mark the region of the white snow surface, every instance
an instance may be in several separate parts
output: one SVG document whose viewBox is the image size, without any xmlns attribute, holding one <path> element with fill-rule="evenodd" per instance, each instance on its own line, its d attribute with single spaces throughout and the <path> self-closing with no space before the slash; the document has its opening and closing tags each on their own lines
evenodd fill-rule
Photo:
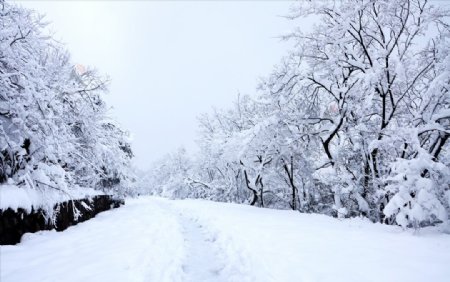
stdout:
<svg viewBox="0 0 450 282">
<path fill-rule="evenodd" d="M 63 232 L 47 231 L 25 235 L 20 245 L 0 247 L 0 282 L 15 281 L 153 281 L 157 282 L 172 281 L 278 281 L 447 281 L 450 276 L 450 235 L 441 232 L 436 228 L 428 228 L 417 231 L 405 231 L 398 227 L 375 224 L 362 219 L 336 219 L 321 215 L 301 214 L 297 212 L 264 209 L 241 205 L 220 203 L 198 200 L 169 200 L 151 197 L 127 200 L 124 207 L 99 214 L 96 218 L 72 227 Z"/>
<path fill-rule="evenodd" d="M 60 191 L 53 189 L 35 189 L 19 187 L 15 185 L 4 184 L 0 186 L 0 210 L 5 210 L 9 208 L 16 210 L 20 207 L 30 212 L 33 207 L 36 209 L 43 208 L 48 211 L 52 210 L 54 205 L 65 201 L 88 198 L 98 195 L 103 195 L 106 193 L 90 188 L 82 188 L 78 187 L 64 191 Z"/>
</svg>

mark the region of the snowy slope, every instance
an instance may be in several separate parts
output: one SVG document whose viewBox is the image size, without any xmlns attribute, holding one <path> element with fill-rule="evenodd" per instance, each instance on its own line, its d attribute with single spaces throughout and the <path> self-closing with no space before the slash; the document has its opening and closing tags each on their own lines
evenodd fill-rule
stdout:
<svg viewBox="0 0 450 282">
<path fill-rule="evenodd" d="M 198 200 L 173 201 L 157 198 L 141 198 L 136 200 L 128 200 L 126 205 L 119 209 L 102 213 L 94 219 L 70 228 L 62 233 L 44 232 L 36 234 L 27 234 L 22 243 L 16 246 L 2 246 L 0 258 L 1 281 L 165 281 L 372 281 L 447 281 L 450 276 L 450 236 L 431 229 L 421 230 L 418 234 L 395 227 L 373 224 L 363 220 L 338 220 L 324 216 L 301 214 L 290 211 L 279 211 L 232 204 L 216 203 Z"/>
</svg>

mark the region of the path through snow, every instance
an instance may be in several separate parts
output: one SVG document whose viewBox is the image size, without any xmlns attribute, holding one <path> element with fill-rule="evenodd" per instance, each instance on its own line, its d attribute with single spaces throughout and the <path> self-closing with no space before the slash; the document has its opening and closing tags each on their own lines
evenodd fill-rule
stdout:
<svg viewBox="0 0 450 282">
<path fill-rule="evenodd" d="M 167 203 L 167 201 L 154 201 L 168 214 L 174 216 L 177 220 L 181 227 L 182 233 L 184 239 L 185 255 L 181 266 L 183 271 L 182 280 L 188 282 L 216 282 L 224 282 L 228 280 L 223 277 L 221 272 L 224 267 L 224 263 L 223 259 L 220 255 L 220 251 L 214 243 L 214 240 L 210 238 L 210 234 L 206 232 L 204 227 L 191 218 L 181 212 L 174 206 Z"/>
<path fill-rule="evenodd" d="M 158 198 L 145 197 L 128 201 L 124 207 L 99 214 L 96 218 L 70 228 L 63 232 L 47 231 L 26 235 L 20 245 L 0 247 L 0 282 L 20 281 L 33 282 L 67 281 L 106 282 L 225 282 L 344 281 L 391 281 L 400 282 L 431 281 L 436 282 L 447 281 L 450 276 L 450 236 L 439 232 L 434 228 L 422 229 L 418 234 L 395 227 L 371 223 L 361 219 L 339 220 L 324 216 L 285 211 L 272 210 L 232 204 L 216 203 L 198 200 L 172 201 Z"/>
</svg>

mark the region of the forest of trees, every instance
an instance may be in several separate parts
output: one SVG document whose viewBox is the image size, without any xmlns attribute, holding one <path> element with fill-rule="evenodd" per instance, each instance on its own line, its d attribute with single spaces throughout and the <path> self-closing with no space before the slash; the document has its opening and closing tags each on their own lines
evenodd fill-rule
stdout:
<svg viewBox="0 0 450 282">
<path fill-rule="evenodd" d="M 103 190 L 115 194 L 124 194 L 128 192 L 132 178 L 130 163 L 133 154 L 129 145 L 127 132 L 121 129 L 108 115 L 108 109 L 102 96 L 107 92 L 108 79 L 99 75 L 96 71 L 73 63 L 63 45 L 50 37 L 42 17 L 34 11 L 0 0 L 0 180 L 0 184 L 6 184 L 25 189 L 34 189 L 48 193 L 57 191 L 69 194 L 74 190 L 86 187 Z"/>
<path fill-rule="evenodd" d="M 291 21 L 311 17 L 317 22 L 311 32 L 305 32 L 299 27 L 283 37 L 294 46 L 268 76 L 263 79 L 253 95 L 239 95 L 232 106 L 199 117 L 200 134 L 198 138 L 199 152 L 193 156 L 182 149 L 168 155 L 154 164 L 138 192 L 177 198 L 200 198 L 342 217 L 364 216 L 375 222 L 417 227 L 447 221 L 450 214 L 450 40 L 449 12 L 438 4 L 424 0 L 349 0 L 345 1 L 298 2 L 287 15 Z M 63 45 L 49 36 L 43 18 L 35 12 L 0 0 L 0 183 L 30 189 L 68 193 L 73 189 L 93 188 L 121 195 L 138 193 L 130 164 L 133 156 L 127 133 L 110 117 L 103 96 L 107 92 L 108 80 L 94 70 L 73 63 Z"/>
<path fill-rule="evenodd" d="M 320 213 L 338 217 L 364 216 L 375 222 L 417 227 L 447 221 L 450 214 L 450 40 L 449 12 L 435 3 L 424 0 L 351 0 L 347 1 L 300 1 L 287 16 L 292 20 L 311 16 L 316 19 L 316 24 L 311 32 L 305 33 L 299 28 L 284 37 L 294 43 L 294 47 L 259 85 L 255 95 L 238 97 L 232 107 L 200 116 L 199 153 L 193 156 L 182 149 L 167 156 L 155 164 L 147 178 L 149 193 L 178 198 L 200 198 L 312 213 Z"/>
</svg>

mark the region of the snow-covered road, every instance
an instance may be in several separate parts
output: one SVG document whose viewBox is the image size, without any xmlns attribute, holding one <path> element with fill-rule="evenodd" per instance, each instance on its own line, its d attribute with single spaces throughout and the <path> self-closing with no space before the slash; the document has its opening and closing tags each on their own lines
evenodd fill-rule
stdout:
<svg viewBox="0 0 450 282">
<path fill-rule="evenodd" d="M 173 201 L 157 198 L 146 197 L 138 199 L 132 199 L 122 208 L 102 213 L 93 219 L 62 232 L 47 231 L 34 234 L 27 234 L 18 246 L 0 246 L 0 282 L 17 281 L 31 282 L 36 281 L 153 281 L 157 282 L 172 281 L 340 281 L 448 281 L 450 274 L 450 235 L 439 233 L 431 229 L 421 230 L 418 234 L 395 227 L 375 224 L 359 219 L 341 221 L 324 216 L 301 214 L 290 211 L 278 211 L 231 204 L 224 204 L 198 200 Z"/>
</svg>

